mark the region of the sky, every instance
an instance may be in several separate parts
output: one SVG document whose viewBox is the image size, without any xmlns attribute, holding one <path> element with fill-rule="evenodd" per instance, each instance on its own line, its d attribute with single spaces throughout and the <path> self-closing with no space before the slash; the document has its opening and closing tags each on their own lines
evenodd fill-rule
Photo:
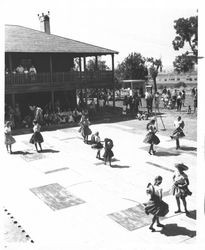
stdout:
<svg viewBox="0 0 205 250">
<path fill-rule="evenodd" d="M 198 1 L 180 0 L 165 1 L 157 0 L 153 1 L 149 0 L 140 1 L 136 0 L 105 0 L 101 1 L 93 0 L 60 0 L 56 1 L 40 0 L 35 0 L 32 4 L 27 0 L 16 1 L 14 0 L 8 0 L 4 2 L 3 23 L 8 24 L 20 25 L 38 30 L 40 30 L 40 23 L 37 14 L 46 13 L 50 10 L 50 19 L 51 33 L 57 35 L 103 47 L 120 52 L 115 57 L 115 66 L 119 63 L 132 52 L 136 52 L 145 57 L 161 58 L 164 70 L 172 68 L 173 62 L 176 56 L 184 51 L 174 51 L 172 44 L 176 34 L 173 27 L 174 21 L 182 17 L 186 18 L 192 16 L 197 15 L 197 8 L 200 12 Z M 106 57 L 109 66 L 111 62 L 111 58 Z"/>
</svg>

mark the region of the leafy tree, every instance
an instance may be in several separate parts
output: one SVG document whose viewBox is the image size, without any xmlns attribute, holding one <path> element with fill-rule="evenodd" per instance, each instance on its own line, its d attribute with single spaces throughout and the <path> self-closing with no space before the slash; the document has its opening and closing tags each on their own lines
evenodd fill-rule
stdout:
<svg viewBox="0 0 205 250">
<path fill-rule="evenodd" d="M 89 71 L 94 71 L 98 70 L 102 71 L 109 70 L 109 68 L 106 64 L 106 61 L 102 60 L 99 57 L 98 59 L 98 63 L 97 61 L 98 67 L 97 69 L 96 66 L 95 59 L 91 59 L 86 62 L 86 69 Z M 77 71 L 79 71 L 80 67 L 79 66 L 79 59 L 77 58 L 75 58 L 74 61 L 73 69 Z"/>
<path fill-rule="evenodd" d="M 190 61 L 192 60 L 194 64 L 196 63 L 197 65 L 198 51 L 198 17 L 196 16 L 191 16 L 193 17 L 185 18 L 178 18 L 180 19 L 174 21 L 175 25 L 174 26 L 175 31 L 176 29 L 176 34 L 177 34 L 175 38 L 172 42 L 174 50 L 179 50 L 183 48 L 187 42 L 189 46 L 191 50 L 192 51 L 186 51 L 186 53 L 182 54 L 181 57 L 179 55 L 175 60 L 174 66 L 175 64 L 179 65 L 179 61 L 181 58 L 182 62 L 181 64 L 182 66 L 181 72 L 185 69 L 184 67 L 185 57 L 189 57 L 190 59 L 186 61 L 188 63 L 186 68 L 187 70 L 188 71 L 190 70 L 189 66 L 191 66 Z M 178 70 L 180 69 L 178 66 Z M 192 56 L 189 55 L 191 54 Z"/>
<path fill-rule="evenodd" d="M 144 57 L 142 57 L 140 53 L 139 53 L 134 52 L 130 54 L 119 64 L 118 65 L 115 74 L 116 74 L 116 78 L 119 80 L 139 79 L 146 79 L 146 76 L 149 74 L 145 65 L 145 61 L 146 61 Z"/>
<path fill-rule="evenodd" d="M 97 70 L 104 71 L 109 70 L 109 68 L 106 64 L 106 61 L 102 60 L 99 58 L 98 59 L 97 63 L 97 67 L 96 69 L 96 64 L 95 59 L 92 59 L 88 60 L 87 64 L 86 65 L 88 71 L 93 71 Z"/>
<path fill-rule="evenodd" d="M 181 54 L 183 55 L 179 56 L 176 57 L 174 63 L 173 61 L 174 68 L 177 73 L 183 72 L 184 73 L 189 71 L 194 68 L 194 63 L 193 59 L 188 56 L 186 55 L 188 54 Z"/>
<path fill-rule="evenodd" d="M 162 68 L 162 63 L 161 59 L 155 59 L 151 57 L 152 58 L 147 58 L 147 61 L 150 66 L 148 66 L 150 75 L 153 80 L 154 86 L 154 91 L 157 92 L 157 85 L 156 80 L 159 70 L 163 69 Z"/>
</svg>

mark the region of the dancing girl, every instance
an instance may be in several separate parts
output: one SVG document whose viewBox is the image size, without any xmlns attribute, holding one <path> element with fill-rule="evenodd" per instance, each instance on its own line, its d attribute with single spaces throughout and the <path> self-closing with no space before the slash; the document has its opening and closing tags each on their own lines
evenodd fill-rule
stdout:
<svg viewBox="0 0 205 250">
<path fill-rule="evenodd" d="M 113 146 L 113 141 L 111 139 L 107 138 L 104 139 L 105 145 L 105 151 L 103 156 L 104 158 L 104 162 L 105 166 L 108 160 L 109 164 L 111 168 L 111 160 L 114 155 L 112 149 L 114 145 Z"/>
<path fill-rule="evenodd" d="M 173 185 L 172 192 L 176 199 L 178 210 L 174 212 L 177 213 L 181 213 L 180 200 L 181 198 L 184 208 L 186 214 L 189 214 L 189 212 L 187 209 L 186 197 L 189 195 L 192 195 L 192 192 L 188 189 L 189 181 L 188 176 L 183 172 L 189 169 L 188 168 L 188 167 L 182 163 L 175 164 L 175 166 L 176 170 L 173 177 L 174 184 Z"/>
<path fill-rule="evenodd" d="M 30 140 L 30 143 L 34 144 L 37 152 L 39 152 L 38 149 L 37 145 L 38 143 L 41 152 L 42 152 L 42 148 L 41 143 L 44 141 L 42 136 L 40 132 L 41 127 L 35 119 L 33 122 L 33 132 L 34 132 Z"/>
<path fill-rule="evenodd" d="M 146 203 L 144 203 L 145 208 L 145 212 L 148 216 L 148 214 L 152 214 L 153 216 L 152 222 L 149 228 L 152 231 L 150 232 L 154 232 L 156 231 L 154 227 L 153 226 L 156 221 L 158 227 L 164 227 L 164 225 L 159 222 L 159 217 L 163 217 L 169 212 L 169 208 L 167 203 L 165 203 L 162 199 L 162 189 L 163 188 L 159 187 L 162 182 L 162 178 L 161 176 L 157 176 L 154 180 L 154 184 L 149 183 L 146 191 L 150 196 L 150 198 L 148 202 Z"/>
<path fill-rule="evenodd" d="M 11 134 L 11 127 L 12 123 L 11 121 L 7 121 L 5 124 L 4 130 L 5 138 L 5 142 L 6 148 L 8 153 L 12 154 L 12 143 L 13 145 L 16 141 L 12 135 Z"/>
<path fill-rule="evenodd" d="M 156 135 L 157 130 L 155 124 L 155 119 L 153 119 L 147 124 L 147 128 L 148 132 L 143 142 L 146 143 L 150 144 L 150 147 L 148 152 L 151 156 L 153 153 L 153 155 L 157 152 L 154 149 L 154 145 L 158 145 L 160 142 L 159 138 Z"/>
</svg>

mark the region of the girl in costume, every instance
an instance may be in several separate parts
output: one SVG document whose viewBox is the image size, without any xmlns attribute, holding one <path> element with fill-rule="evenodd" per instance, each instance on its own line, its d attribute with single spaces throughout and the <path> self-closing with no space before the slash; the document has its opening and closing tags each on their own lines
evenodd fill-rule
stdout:
<svg viewBox="0 0 205 250">
<path fill-rule="evenodd" d="M 159 222 L 159 217 L 163 217 L 169 212 L 169 208 L 167 203 L 165 203 L 162 199 L 162 189 L 160 186 L 160 185 L 162 182 L 162 178 L 161 176 L 157 176 L 154 181 L 154 184 L 149 183 L 146 191 L 150 196 L 150 198 L 148 202 L 143 204 L 145 205 L 145 213 L 148 214 L 152 214 L 153 216 L 152 222 L 149 228 L 152 232 L 156 231 L 153 227 L 154 223 L 156 222 L 158 227 L 164 227 L 164 225 Z"/>
<path fill-rule="evenodd" d="M 143 142 L 146 143 L 150 144 L 150 147 L 148 152 L 151 156 L 151 154 L 155 154 L 157 152 L 155 151 L 154 150 L 154 144 L 157 145 L 161 142 L 160 141 L 158 137 L 157 137 L 155 133 L 157 132 L 157 130 L 155 124 L 155 119 L 153 119 L 147 124 L 147 128 L 148 132 Z"/>
<path fill-rule="evenodd" d="M 44 141 L 42 136 L 40 132 L 40 129 L 41 127 L 35 119 L 33 122 L 34 127 L 33 125 L 33 132 L 34 132 L 30 140 L 30 143 L 34 144 L 37 152 L 39 152 L 38 149 L 37 144 L 39 145 L 40 149 L 41 152 L 42 150 L 41 142 L 42 143 Z"/>
<path fill-rule="evenodd" d="M 12 144 L 14 144 L 16 142 L 14 138 L 11 134 L 11 127 L 12 123 L 11 121 L 7 121 L 4 128 L 5 139 L 5 143 L 7 151 L 8 153 L 9 151 L 11 155 L 12 153 Z"/>
</svg>

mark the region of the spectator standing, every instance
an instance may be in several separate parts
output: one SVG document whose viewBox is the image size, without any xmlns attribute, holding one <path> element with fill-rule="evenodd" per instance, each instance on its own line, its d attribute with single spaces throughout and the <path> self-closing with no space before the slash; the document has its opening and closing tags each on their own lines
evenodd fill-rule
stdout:
<svg viewBox="0 0 205 250">
<path fill-rule="evenodd" d="M 197 89 L 195 90 L 194 101 L 194 113 L 196 111 L 197 107 Z"/>
<path fill-rule="evenodd" d="M 182 91 L 182 106 L 185 107 L 185 105 L 186 93 L 184 89 Z"/>
<path fill-rule="evenodd" d="M 160 97 L 159 92 L 156 92 L 154 96 L 155 106 L 156 109 L 159 110 Z"/>
<path fill-rule="evenodd" d="M 19 74 L 23 74 L 24 72 L 24 67 L 21 65 L 20 65 L 16 68 L 16 72 Z"/>
<path fill-rule="evenodd" d="M 181 138 L 185 136 L 184 132 L 183 131 L 185 124 L 183 120 L 182 121 L 181 116 L 178 116 L 177 120 L 175 121 L 174 122 L 175 131 L 174 129 L 173 133 L 170 137 L 172 138 L 170 139 L 175 139 L 176 141 L 176 149 L 180 149 L 179 138 Z"/>
<path fill-rule="evenodd" d="M 36 79 L 37 70 L 36 69 L 34 66 L 35 65 L 32 65 L 29 70 L 29 73 L 31 81 L 35 81 Z"/>
<path fill-rule="evenodd" d="M 181 111 L 182 103 L 182 94 L 180 91 L 177 96 L 176 103 L 177 101 L 177 111 Z"/>
</svg>

